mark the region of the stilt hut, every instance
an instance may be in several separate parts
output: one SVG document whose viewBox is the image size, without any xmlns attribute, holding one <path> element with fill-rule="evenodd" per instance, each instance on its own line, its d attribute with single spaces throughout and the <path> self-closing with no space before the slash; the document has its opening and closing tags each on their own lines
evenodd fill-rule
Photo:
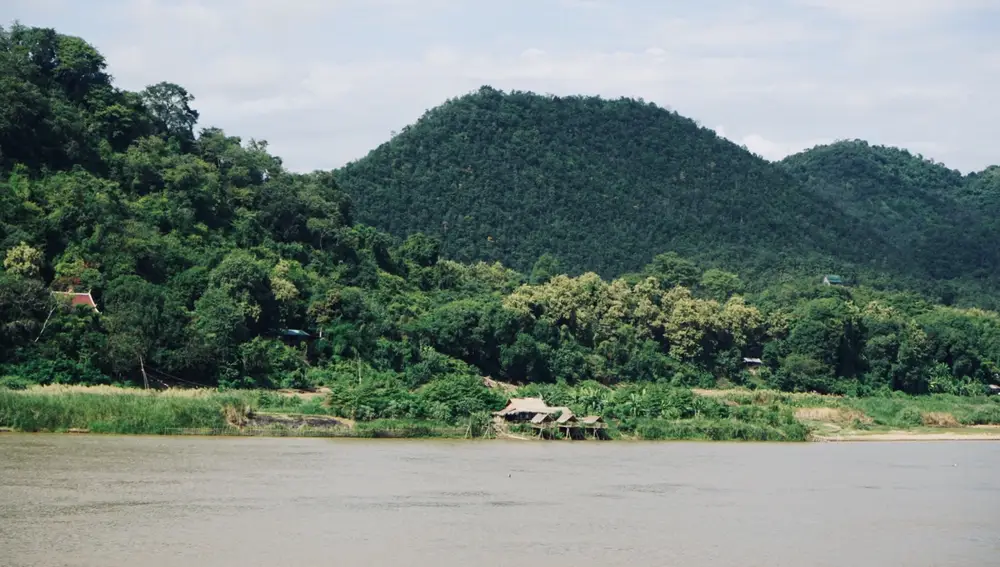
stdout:
<svg viewBox="0 0 1000 567">
<path fill-rule="evenodd" d="M 557 407 L 549 406 L 540 398 L 512 398 L 504 409 L 495 413 L 495 418 L 510 423 L 528 424 L 541 435 L 560 433 L 568 438 L 581 439 L 585 437 L 587 432 L 591 432 L 597 438 L 597 431 L 606 427 L 602 418 L 598 416 L 588 416 L 584 418 L 579 418 L 567 407 Z"/>
</svg>

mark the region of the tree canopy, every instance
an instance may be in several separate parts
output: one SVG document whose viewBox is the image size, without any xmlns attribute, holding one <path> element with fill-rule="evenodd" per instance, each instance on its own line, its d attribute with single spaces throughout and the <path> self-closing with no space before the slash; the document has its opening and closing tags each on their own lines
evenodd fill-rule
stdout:
<svg viewBox="0 0 1000 567">
<path fill-rule="evenodd" d="M 354 202 L 357 219 L 399 236 L 422 232 L 440 237 L 444 255 L 462 261 L 499 261 L 528 273 L 542 256 L 555 258 L 572 274 L 594 271 L 609 278 L 638 270 L 667 249 L 708 266 L 742 274 L 748 286 L 758 290 L 776 281 L 835 272 L 883 289 L 913 289 L 970 305 L 997 306 L 997 252 L 990 244 L 994 217 L 956 197 L 970 178 L 902 150 L 849 141 L 820 147 L 773 164 L 686 118 L 642 100 L 547 96 L 485 87 L 432 109 L 385 144 L 336 172 L 338 181 Z"/>
</svg>

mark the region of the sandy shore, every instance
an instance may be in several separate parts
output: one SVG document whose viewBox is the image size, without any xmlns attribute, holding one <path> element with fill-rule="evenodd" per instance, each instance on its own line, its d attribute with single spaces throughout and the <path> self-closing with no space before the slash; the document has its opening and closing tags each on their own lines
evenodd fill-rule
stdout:
<svg viewBox="0 0 1000 567">
<path fill-rule="evenodd" d="M 1000 441 L 1000 428 L 965 428 L 958 430 L 936 432 L 896 430 L 892 431 L 875 433 L 863 432 L 843 432 L 836 434 L 815 436 L 815 440 L 821 442 L 831 442 L 900 441 Z"/>
</svg>

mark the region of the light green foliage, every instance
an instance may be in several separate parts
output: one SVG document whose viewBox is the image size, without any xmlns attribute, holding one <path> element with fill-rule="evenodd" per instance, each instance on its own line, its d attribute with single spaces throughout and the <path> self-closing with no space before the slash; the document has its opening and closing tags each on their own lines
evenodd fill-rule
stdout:
<svg viewBox="0 0 1000 567">
<path fill-rule="evenodd" d="M 744 291 L 744 285 L 737 274 L 713 268 L 704 272 L 701 277 L 698 287 L 703 290 L 707 296 L 718 301 L 725 301 L 734 295 Z"/>
<path fill-rule="evenodd" d="M 43 254 L 37 249 L 23 242 L 7 251 L 3 263 L 4 268 L 8 273 L 19 276 L 31 278 L 37 277 L 40 273 L 40 269 L 43 262 Z"/>
<path fill-rule="evenodd" d="M 135 434 L 162 434 L 177 428 L 216 428 L 225 426 L 222 410 L 226 402 L 233 402 L 233 398 L 199 398 L 156 396 L 133 394 L 106 395 L 100 394 L 69 394 L 59 395 L 0 391 L 0 427 L 11 427 L 26 432 L 47 431 L 63 431 L 74 428 L 87 430 L 98 433 Z"/>
</svg>

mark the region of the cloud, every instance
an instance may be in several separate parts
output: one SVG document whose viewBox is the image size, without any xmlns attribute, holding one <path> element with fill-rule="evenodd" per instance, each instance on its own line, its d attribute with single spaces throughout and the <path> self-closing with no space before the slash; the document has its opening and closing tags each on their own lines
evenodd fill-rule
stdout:
<svg viewBox="0 0 1000 567">
<path fill-rule="evenodd" d="M 921 144 L 924 154 L 966 171 L 999 161 L 990 124 L 1000 123 L 1000 109 L 990 98 L 1000 87 L 1000 58 L 995 41 L 996 3 L 991 0 L 716 0 L 710 4 L 591 0 L 511 0 L 502 4 L 452 0 L 113 0 L 93 4 L 54 0 L 7 0 L 0 9 L 0 20 L 20 17 L 26 24 L 48 26 L 89 39 L 107 56 L 111 72 L 123 87 L 137 89 L 162 80 L 180 83 L 195 95 L 203 125 L 217 125 L 245 138 L 267 139 L 289 167 L 301 170 L 335 167 L 361 156 L 433 106 L 483 85 L 547 93 L 642 97 L 708 124 L 725 124 L 727 137 L 772 160 L 822 141 L 858 137 L 877 143 Z"/>
<path fill-rule="evenodd" d="M 609 3 L 605 0 L 559 0 L 560 4 L 561 5 L 568 8 L 582 9 L 609 8 Z"/>
<path fill-rule="evenodd" d="M 662 36 L 661 44 L 683 49 L 703 50 L 709 48 L 715 51 L 731 52 L 735 50 L 757 50 L 769 48 L 784 48 L 791 45 L 818 41 L 829 38 L 829 34 L 812 29 L 805 23 L 787 19 L 773 19 L 763 20 L 753 17 L 743 17 L 726 20 L 703 21 L 694 19 L 672 18 L 663 23 L 657 32 Z"/>
<path fill-rule="evenodd" d="M 828 11 L 839 17 L 856 22 L 894 28 L 927 25 L 943 18 L 991 6 L 992 0 L 798 0 L 799 4 Z"/>
</svg>

